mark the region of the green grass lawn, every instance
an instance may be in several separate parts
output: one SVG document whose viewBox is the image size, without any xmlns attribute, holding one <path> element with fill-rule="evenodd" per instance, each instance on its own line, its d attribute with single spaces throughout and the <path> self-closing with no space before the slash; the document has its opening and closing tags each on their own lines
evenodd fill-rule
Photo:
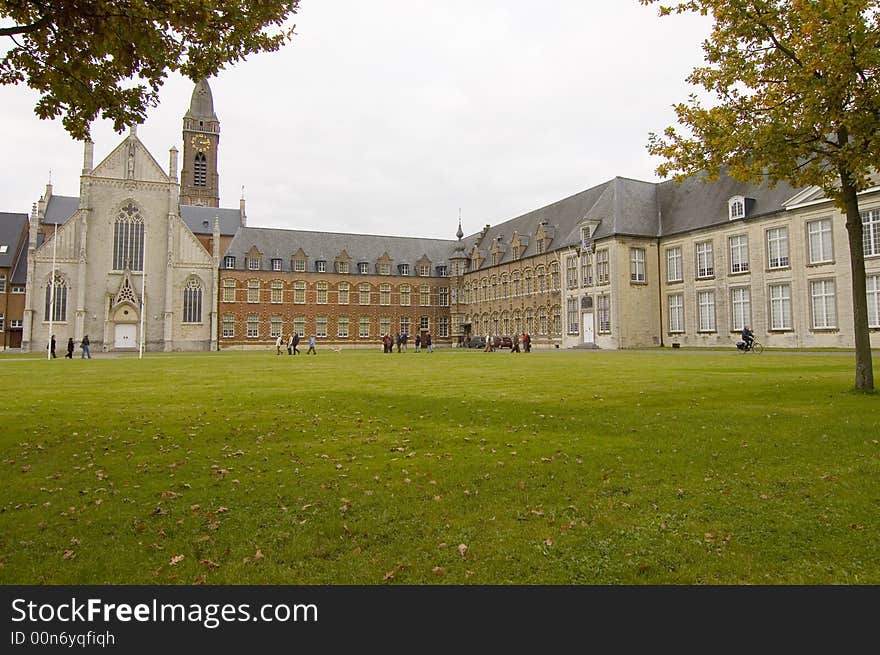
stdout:
<svg viewBox="0 0 880 655">
<path fill-rule="evenodd" d="M 377 351 L 290 357 L 267 352 L 163 355 L 84 361 L 15 356 L 0 357 L 3 397 L 0 445 L 0 583 L 14 584 L 765 584 L 880 584 L 880 444 L 880 396 L 852 393 L 853 356 L 668 352 L 538 352 L 517 355 L 463 351 L 383 355 Z"/>
</svg>

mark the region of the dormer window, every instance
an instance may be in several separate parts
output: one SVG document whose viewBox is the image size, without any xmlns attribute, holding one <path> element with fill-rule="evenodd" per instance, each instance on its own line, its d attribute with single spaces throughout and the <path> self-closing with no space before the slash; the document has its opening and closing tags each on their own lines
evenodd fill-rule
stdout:
<svg viewBox="0 0 880 655">
<path fill-rule="evenodd" d="M 260 270 L 261 266 L 261 259 L 258 257 L 247 257 L 247 264 L 248 270 Z"/>
<path fill-rule="evenodd" d="M 391 265 L 387 263 L 383 263 L 378 265 L 378 273 L 381 275 L 390 275 L 391 271 Z"/>
<path fill-rule="evenodd" d="M 272 270 L 275 271 L 282 271 L 282 260 L 279 258 L 274 258 L 271 260 Z"/>
<path fill-rule="evenodd" d="M 359 262 L 358 265 L 358 273 L 361 274 L 367 274 L 368 272 L 369 263 L 367 262 Z"/>
<path fill-rule="evenodd" d="M 746 217 L 749 207 L 754 201 L 741 196 L 733 196 L 728 200 L 729 214 L 729 220 L 733 220 L 742 219 Z"/>
<path fill-rule="evenodd" d="M 591 233 L 591 229 L 588 225 L 581 228 L 581 243 L 583 251 L 590 251 L 592 244 Z"/>
<path fill-rule="evenodd" d="M 539 254 L 541 254 L 545 252 L 546 243 L 546 240 L 542 238 L 543 239 L 538 239 L 536 245 L 538 255 Z"/>
<path fill-rule="evenodd" d="M 448 276 L 448 267 L 445 265 L 440 265 L 436 267 L 437 275 L 440 277 L 444 277 Z"/>
<path fill-rule="evenodd" d="M 426 264 L 423 264 L 419 266 L 419 276 L 426 277 L 430 275 L 430 266 Z"/>
<path fill-rule="evenodd" d="M 497 252 L 493 252 L 495 253 L 492 253 L 492 264 L 493 266 L 497 266 L 500 262 L 501 258 L 501 254 Z"/>
<path fill-rule="evenodd" d="M 306 260 L 304 259 L 298 258 L 294 260 L 294 271 L 299 272 L 305 272 L 306 268 Z"/>
<path fill-rule="evenodd" d="M 410 274 L 410 268 L 409 264 L 399 264 L 398 267 L 398 271 L 400 275 L 405 276 L 409 276 Z"/>
<path fill-rule="evenodd" d="M 236 258 L 233 256 L 225 256 L 224 259 L 224 268 L 229 269 L 235 269 L 235 264 Z"/>
<path fill-rule="evenodd" d="M 521 246 L 517 244 L 512 247 L 512 253 L 513 259 L 519 259 L 521 254 Z"/>
<path fill-rule="evenodd" d="M 326 266 L 327 262 L 324 260 L 317 260 L 315 263 L 315 268 L 316 272 L 321 273 L 325 273 L 326 271 Z"/>
</svg>

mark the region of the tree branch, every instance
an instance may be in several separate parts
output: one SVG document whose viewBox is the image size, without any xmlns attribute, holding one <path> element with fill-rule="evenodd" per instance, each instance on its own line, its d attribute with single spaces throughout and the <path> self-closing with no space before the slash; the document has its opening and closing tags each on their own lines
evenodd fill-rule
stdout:
<svg viewBox="0 0 880 655">
<path fill-rule="evenodd" d="M 52 23 L 52 17 L 47 15 L 42 17 L 37 21 L 29 25 L 17 26 L 4 28 L 0 28 L 0 37 L 5 36 L 12 36 L 20 34 L 25 34 L 39 31 Z"/>
</svg>

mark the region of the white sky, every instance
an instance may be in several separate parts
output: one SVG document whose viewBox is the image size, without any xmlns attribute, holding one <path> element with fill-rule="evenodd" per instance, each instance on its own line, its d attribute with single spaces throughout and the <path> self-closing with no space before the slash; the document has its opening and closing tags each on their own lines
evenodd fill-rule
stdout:
<svg viewBox="0 0 880 655">
<path fill-rule="evenodd" d="M 661 131 L 675 119 L 671 106 L 692 92 L 683 79 L 702 60 L 701 41 L 708 33 L 708 20 L 695 17 L 658 18 L 656 7 L 643 7 L 635 0 L 447 0 L 441 3 L 421 0 L 302 0 L 294 42 L 279 52 L 255 56 L 224 71 L 210 81 L 221 128 L 220 156 L 221 206 L 236 207 L 244 185 L 250 226 L 454 238 L 460 207 L 466 235 L 553 202 L 617 176 L 654 180 L 658 161 L 646 152 L 649 131 Z M 67 135 L 59 121 L 41 121 L 32 113 L 37 95 L 22 85 L 0 87 L 0 136 L 5 147 L 6 173 L 0 177 L 0 211 L 28 212 L 51 175 L 55 194 L 77 196 L 83 149 Z M 193 84 L 175 75 L 162 88 L 161 101 L 137 133 L 166 171 L 170 146 L 181 148 L 182 117 L 189 105 Z M 92 125 L 96 165 L 121 139 L 106 121 Z"/>
</svg>

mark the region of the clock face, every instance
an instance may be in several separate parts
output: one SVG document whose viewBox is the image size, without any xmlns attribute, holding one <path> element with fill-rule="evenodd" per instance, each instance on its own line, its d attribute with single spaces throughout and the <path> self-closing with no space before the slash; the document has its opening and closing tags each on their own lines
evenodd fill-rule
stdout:
<svg viewBox="0 0 880 655">
<path fill-rule="evenodd" d="M 211 147 L 211 142 L 206 136 L 202 135 L 197 135 L 192 137 L 191 142 L 192 146 L 197 149 L 201 151 L 207 151 Z"/>
</svg>

